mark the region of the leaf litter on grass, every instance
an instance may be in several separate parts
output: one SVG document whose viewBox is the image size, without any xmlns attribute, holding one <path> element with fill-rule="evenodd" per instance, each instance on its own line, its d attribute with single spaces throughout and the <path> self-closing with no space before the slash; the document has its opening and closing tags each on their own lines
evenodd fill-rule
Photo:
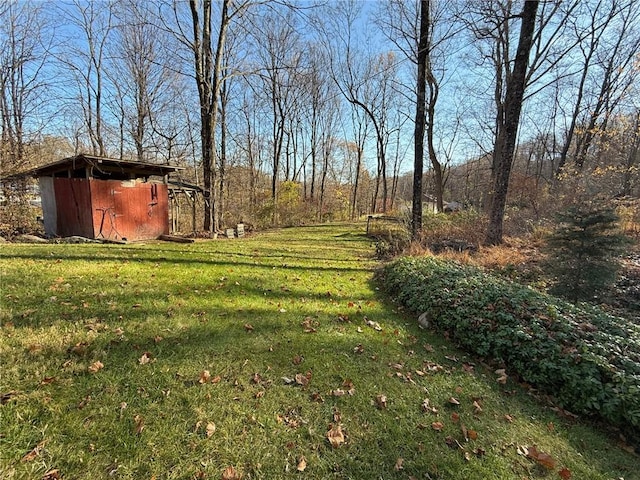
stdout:
<svg viewBox="0 0 640 480">
<path fill-rule="evenodd" d="M 252 258 L 251 265 L 241 266 L 243 243 L 231 249 L 216 243 L 194 245 L 194 250 L 179 254 L 170 246 L 164 246 L 161 254 L 148 247 L 135 247 L 140 259 L 118 266 L 118 280 L 112 293 L 107 279 L 102 283 L 107 314 L 98 322 L 85 322 L 82 304 L 93 286 L 74 277 L 74 271 L 49 272 L 88 292 L 67 302 L 79 307 L 72 311 L 58 301 L 49 305 L 66 322 L 66 332 L 55 342 L 66 345 L 50 361 L 28 353 L 28 344 L 39 343 L 41 352 L 51 350 L 47 341 L 22 339 L 20 330 L 0 339 L 0 354 L 5 355 L 7 345 L 20 345 L 34 367 L 31 384 L 13 373 L 9 383 L 0 385 L 1 392 L 18 392 L 2 402 L 33 422 L 30 410 L 39 412 L 39 421 L 46 422 L 52 439 L 68 438 L 81 445 L 90 434 L 94 448 L 83 454 L 82 461 L 64 458 L 68 446 L 59 440 L 46 444 L 46 455 L 65 477 L 88 471 L 98 479 L 115 458 L 130 458 L 118 470 L 136 472 L 143 478 L 193 473 L 194 478 L 281 478 L 291 457 L 291 474 L 303 474 L 306 478 L 390 476 L 424 477 L 424 471 L 455 479 L 455 470 L 469 472 L 465 478 L 515 478 L 512 465 L 516 458 L 542 467 L 540 452 L 549 452 L 557 463 L 552 473 L 564 478 L 608 479 L 606 472 L 618 472 L 628 480 L 634 475 L 612 463 L 625 465 L 623 456 L 601 469 L 571 452 L 573 448 L 563 435 L 574 425 L 536 408 L 527 396 L 503 392 L 515 390 L 511 379 L 496 383 L 494 374 L 430 332 L 422 330 L 377 298 L 367 283 L 370 273 L 366 258 L 343 257 L 311 248 L 296 236 L 281 240 L 298 259 Z M 33 451 L 42 439 L 34 436 L 12 443 L 18 429 L 2 418 L 0 430 L 16 461 Z M 515 446 L 500 450 L 512 441 L 521 445 L 540 445 L 537 458 L 517 455 Z M 59 374 L 54 369 L 70 358 L 83 370 Z M 153 290 L 139 281 L 151 266 L 157 283 Z M 239 308 L 227 309 L 228 294 L 245 302 Z M 63 350 L 80 342 L 87 343 L 77 355 Z M 305 255 L 324 257 L 320 270 Z M 35 310 L 26 319 L 38 318 L 37 308 L 27 305 L 20 311 Z M 122 299 L 124 282 L 134 295 Z M 245 294 L 232 290 L 237 278 Z M 95 270 L 114 271 L 115 262 Z M 73 250 L 64 264 L 73 266 Z M 552 433 L 548 428 L 549 421 L 558 424 Z M 156 301 L 157 313 L 146 310 Z M 166 290 L 158 301 L 158 285 Z M 442 424 L 439 431 L 429 428 L 434 423 Z M 80 331 L 98 336 L 81 338 Z M 37 395 L 33 386 L 48 390 Z M 218 289 L 221 276 L 229 279 Z M 57 415 L 69 428 L 53 420 Z M 523 421 L 535 416 L 540 423 Z M 126 255 L 130 248 L 116 247 Z M 57 378 L 41 385 L 44 378 Z"/>
</svg>

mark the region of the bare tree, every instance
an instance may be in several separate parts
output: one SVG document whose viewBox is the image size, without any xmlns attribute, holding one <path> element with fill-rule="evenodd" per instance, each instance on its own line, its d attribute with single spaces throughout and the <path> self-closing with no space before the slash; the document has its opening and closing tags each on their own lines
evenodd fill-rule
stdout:
<svg viewBox="0 0 640 480">
<path fill-rule="evenodd" d="M 638 30 L 640 19 L 640 5 L 634 0 L 621 4 L 617 18 L 613 25 L 615 29 L 613 35 L 603 41 L 604 49 L 595 53 L 596 63 L 602 73 L 597 79 L 597 88 L 593 103 L 589 105 L 586 124 L 582 128 L 582 134 L 578 137 L 576 145 L 575 164 L 579 169 L 583 166 L 589 149 L 598 132 L 606 131 L 608 122 L 618 104 L 627 94 L 628 89 L 634 84 L 638 76 L 633 70 L 640 46 L 640 34 Z"/>
<path fill-rule="evenodd" d="M 616 6 L 609 8 L 608 2 L 599 1 L 594 4 L 585 1 L 585 7 L 591 27 L 587 30 L 586 35 L 581 33 L 582 26 L 576 22 L 572 22 L 572 27 L 576 38 L 583 36 L 583 41 L 579 45 L 579 49 L 582 59 L 579 70 L 579 79 L 575 94 L 575 99 L 569 127 L 566 132 L 564 144 L 561 149 L 556 169 L 556 175 L 560 172 L 566 163 L 569 150 L 573 142 L 581 111 L 584 107 L 583 102 L 587 80 L 590 72 L 593 67 L 593 59 L 608 25 L 619 12 Z"/>
<path fill-rule="evenodd" d="M 83 117 L 84 129 L 91 145 L 91 150 L 94 155 L 106 156 L 107 152 L 105 137 L 104 98 L 106 93 L 105 63 L 107 52 L 107 46 L 114 26 L 113 5 L 112 0 L 99 4 L 92 2 L 82 2 L 78 0 L 74 0 L 72 8 L 59 8 L 62 19 L 74 28 L 66 43 L 64 53 L 59 55 L 59 59 L 65 68 L 65 73 L 70 73 L 74 84 L 75 83 Z M 72 33 L 77 32 L 77 37 Z"/>
<path fill-rule="evenodd" d="M 445 19 L 443 15 L 452 13 L 450 2 L 435 2 L 428 0 L 410 2 L 392 0 L 383 5 L 378 21 L 386 37 L 410 60 L 416 65 L 416 82 L 412 89 L 415 95 L 414 130 L 414 187 L 412 223 L 412 232 L 415 237 L 421 229 L 424 155 L 426 150 L 433 172 L 437 207 L 441 212 L 443 208 L 444 176 L 445 165 L 440 160 L 435 147 L 436 115 L 437 105 L 444 73 L 444 45 L 454 37 L 459 27 L 452 17 Z"/>
<path fill-rule="evenodd" d="M 335 85 L 343 97 L 354 108 L 362 110 L 369 120 L 375 134 L 377 165 L 376 185 L 371 199 L 372 211 L 380 210 L 386 213 L 389 197 L 387 178 L 388 170 L 386 149 L 392 129 L 390 112 L 395 106 L 397 92 L 392 85 L 396 80 L 398 62 L 394 54 L 390 52 L 379 54 L 368 54 L 357 47 L 356 43 L 354 26 L 360 14 L 360 6 L 354 2 L 345 2 L 336 6 L 336 10 L 326 13 L 328 20 L 322 31 L 330 60 L 331 75 Z M 380 202 L 380 188 L 383 188 Z"/>
<path fill-rule="evenodd" d="M 263 89 L 265 96 L 270 100 L 271 140 L 272 149 L 271 156 L 271 193 L 274 206 L 277 204 L 278 182 L 285 145 L 285 137 L 287 133 L 287 125 L 295 105 L 294 87 L 296 83 L 296 73 L 300 65 L 302 54 L 296 46 L 299 42 L 299 38 L 294 26 L 291 11 L 286 12 L 274 11 L 269 11 L 261 21 L 261 28 L 255 32 L 261 37 L 257 41 L 264 47 L 257 52 L 260 57 L 262 71 L 260 75 L 263 81 Z M 277 209 L 274 208 L 274 224 L 278 221 Z"/>
<path fill-rule="evenodd" d="M 502 243 L 504 214 L 509 183 L 509 179 L 517 137 L 517 133 L 525 90 L 529 56 L 533 42 L 536 23 L 536 14 L 539 2 L 531 0 L 526 2 L 520 15 L 521 25 L 519 40 L 512 72 L 506 82 L 506 92 L 504 102 L 504 109 L 499 120 L 499 131 L 496 139 L 493 156 L 494 176 L 493 188 L 489 213 L 489 223 L 484 243 L 488 245 L 494 245 Z"/>
<path fill-rule="evenodd" d="M 121 136 L 126 129 L 133 143 L 137 160 L 142 161 L 147 160 L 150 154 L 151 137 L 154 133 L 153 125 L 159 126 L 155 119 L 165 100 L 165 95 L 170 88 L 169 82 L 176 81 L 175 75 L 171 75 L 166 65 L 169 59 L 161 48 L 168 40 L 160 29 L 149 21 L 150 13 L 148 3 L 137 0 L 119 0 L 114 6 L 114 15 L 118 22 L 114 27 L 113 40 L 109 46 L 111 55 L 109 69 L 105 72 L 114 86 L 114 96 L 119 111 Z M 121 138 L 121 155 L 123 154 L 125 139 Z"/>
<path fill-rule="evenodd" d="M 15 173 L 27 167 L 29 160 L 26 154 L 26 144 L 39 134 L 39 126 L 46 121 L 45 95 L 47 91 L 47 85 L 43 70 L 49 59 L 45 37 L 47 28 L 38 5 L 32 2 L 9 2 L 0 7 L 0 113 L 1 117 L 0 158 L 1 169 L 4 174 Z"/>
<path fill-rule="evenodd" d="M 233 19 L 241 15 L 249 5 L 249 1 L 236 3 L 231 0 L 222 0 L 219 13 L 219 21 L 216 25 L 218 34 L 213 30 L 212 7 L 212 0 L 203 0 L 201 5 L 200 0 L 189 0 L 191 16 L 192 37 L 188 39 L 183 36 L 182 41 L 187 43 L 193 54 L 195 69 L 194 75 L 198 91 L 200 111 L 201 131 L 201 146 L 205 203 L 204 230 L 214 233 L 218 228 L 218 217 L 216 213 L 216 135 L 220 98 L 223 80 L 223 55 L 228 30 Z"/>
</svg>

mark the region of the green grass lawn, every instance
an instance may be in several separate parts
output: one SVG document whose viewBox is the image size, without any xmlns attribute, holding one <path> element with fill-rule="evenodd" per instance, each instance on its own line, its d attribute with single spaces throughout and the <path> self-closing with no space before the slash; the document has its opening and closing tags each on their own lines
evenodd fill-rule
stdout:
<svg viewBox="0 0 640 480">
<path fill-rule="evenodd" d="M 1 245 L 0 250 L 0 479 L 199 479 L 206 478 L 503 479 L 540 478 L 607 479 L 640 479 L 639 458 L 621 448 L 615 435 L 557 411 L 509 379 L 503 377 L 436 334 L 420 329 L 416 321 L 381 296 L 372 282 L 375 247 L 364 235 L 364 225 L 334 226 L 283 229 L 239 240 L 203 241 L 188 245 L 154 242 L 119 245 Z"/>
</svg>

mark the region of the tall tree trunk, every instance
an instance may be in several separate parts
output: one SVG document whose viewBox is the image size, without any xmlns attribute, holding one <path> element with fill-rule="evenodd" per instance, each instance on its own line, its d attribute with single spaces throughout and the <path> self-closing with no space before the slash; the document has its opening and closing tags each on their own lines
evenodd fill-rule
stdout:
<svg viewBox="0 0 640 480">
<path fill-rule="evenodd" d="M 428 43 L 430 12 L 430 0 L 420 0 L 420 30 L 418 43 L 416 105 L 414 137 L 414 163 L 412 205 L 412 217 L 411 232 L 414 239 L 418 239 L 422 231 L 422 221 L 423 211 L 422 207 L 423 193 L 424 140 L 426 117 L 426 76 L 428 56 Z"/>
<path fill-rule="evenodd" d="M 216 161 L 215 136 L 221 84 L 220 80 L 223 51 L 230 19 L 228 10 L 231 0 L 222 0 L 220 23 L 215 53 L 214 57 L 211 33 L 211 17 L 212 5 L 211 0 L 204 0 L 202 5 L 203 13 L 202 24 L 200 24 L 199 5 L 199 0 L 189 0 L 192 17 L 194 38 L 193 45 L 195 64 L 195 74 L 200 103 L 201 131 L 201 145 L 205 202 L 204 229 L 209 232 L 215 232 L 218 228 L 218 219 L 216 213 Z"/>
<path fill-rule="evenodd" d="M 531 50 L 536 21 L 536 14 L 539 1 L 530 0 L 525 2 L 521 16 L 522 20 L 518 46 L 512 74 L 507 81 L 505 100 L 504 118 L 495 143 L 493 164 L 495 168 L 493 189 L 489 212 L 489 223 L 484 243 L 488 245 L 497 245 L 503 242 L 503 223 L 510 175 L 517 137 L 517 133 L 524 94 L 529 54 Z"/>
<path fill-rule="evenodd" d="M 362 149 L 358 146 L 357 154 L 356 167 L 354 182 L 352 197 L 351 202 L 351 220 L 355 220 L 358 214 L 357 207 L 358 192 L 360 179 L 360 174 L 362 166 L 363 157 L 363 153 Z"/>
<path fill-rule="evenodd" d="M 220 135 L 221 133 L 220 144 L 219 173 L 219 192 L 217 209 L 218 211 L 218 225 L 224 225 L 225 201 L 226 203 L 225 194 L 227 180 L 226 176 L 227 156 L 227 106 L 229 98 L 228 85 L 226 80 L 222 82 L 220 97 Z"/>
</svg>

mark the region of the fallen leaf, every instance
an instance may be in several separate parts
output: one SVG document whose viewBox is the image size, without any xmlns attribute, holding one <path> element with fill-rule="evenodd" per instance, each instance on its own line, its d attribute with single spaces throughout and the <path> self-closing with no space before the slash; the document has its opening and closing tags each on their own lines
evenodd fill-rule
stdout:
<svg viewBox="0 0 640 480">
<path fill-rule="evenodd" d="M 211 377 L 210 372 L 207 370 L 203 370 L 200 374 L 199 379 L 199 383 L 202 384 L 208 383 Z"/>
<path fill-rule="evenodd" d="M 48 471 L 43 475 L 42 480 L 57 480 L 62 478 L 59 469 L 52 469 Z"/>
<path fill-rule="evenodd" d="M 376 404 L 379 409 L 383 409 L 387 408 L 387 399 L 386 395 L 382 394 L 378 394 L 380 395 L 377 395 L 375 400 Z"/>
<path fill-rule="evenodd" d="M 151 362 L 151 354 L 148 352 L 144 352 L 144 353 L 139 359 L 139 364 L 144 365 L 145 365 Z"/>
<path fill-rule="evenodd" d="M 456 398 L 452 397 L 450 397 L 448 401 L 449 404 L 454 405 L 460 405 L 460 403 Z"/>
<path fill-rule="evenodd" d="M 326 436 L 332 447 L 336 448 L 343 444 L 345 440 L 344 434 L 340 425 L 332 425 Z"/>
<path fill-rule="evenodd" d="M 377 331 L 382 331 L 382 328 L 378 322 L 376 322 L 366 319 L 366 316 L 365 318 L 365 324 L 370 327 Z"/>
<path fill-rule="evenodd" d="M 464 447 L 454 438 L 450 436 L 445 437 L 445 442 L 450 448 L 464 450 Z"/>
<path fill-rule="evenodd" d="M 244 325 L 244 329 L 248 332 L 250 332 L 254 331 L 254 327 L 251 324 L 247 323 Z"/>
<path fill-rule="evenodd" d="M 304 456 L 301 456 L 298 461 L 297 465 L 297 469 L 299 472 L 303 472 L 306 469 L 307 465 L 307 464 L 306 460 Z"/>
<path fill-rule="evenodd" d="M 471 440 L 475 440 L 478 438 L 478 434 L 477 431 L 471 429 L 469 430 L 468 431 L 468 438 Z"/>
<path fill-rule="evenodd" d="M 346 390 L 349 395 L 354 395 L 355 393 L 355 388 L 352 381 L 350 380 L 345 380 L 342 385 Z"/>
<path fill-rule="evenodd" d="M 293 364 L 295 365 L 299 365 L 304 361 L 304 357 L 298 354 L 296 355 L 295 355 L 292 361 Z"/>
<path fill-rule="evenodd" d="M 402 458 L 398 458 L 395 464 L 394 469 L 395 471 L 399 471 L 404 469 L 403 465 L 404 459 Z"/>
<path fill-rule="evenodd" d="M 54 383 L 56 379 L 56 377 L 46 377 L 41 381 L 41 385 L 46 385 Z"/>
<path fill-rule="evenodd" d="M 444 428 L 444 424 L 441 422 L 433 422 L 431 426 L 432 426 L 432 429 L 436 431 L 440 431 Z"/>
<path fill-rule="evenodd" d="M 11 398 L 15 396 L 18 392 L 14 390 L 4 393 L 0 393 L 0 405 L 3 405 L 9 402 Z"/>
<path fill-rule="evenodd" d="M 556 465 L 556 461 L 548 454 L 541 452 L 537 450 L 536 446 L 532 446 L 527 448 L 527 457 L 532 459 L 541 465 L 548 469 L 554 469 Z"/>
<path fill-rule="evenodd" d="M 508 377 L 506 373 L 505 369 L 499 369 L 494 372 L 498 377 L 496 381 L 501 384 L 506 384 Z"/>
<path fill-rule="evenodd" d="M 354 353 L 359 354 L 365 353 L 364 352 L 364 348 L 362 344 L 358 344 L 355 348 L 354 346 Z"/>
<path fill-rule="evenodd" d="M 459 421 L 460 417 L 458 413 L 457 412 L 453 412 L 451 416 L 451 420 L 455 423 L 457 423 Z"/>
<path fill-rule="evenodd" d="M 29 462 L 34 460 L 40 453 L 46 442 L 47 441 L 43 441 L 39 443 L 33 448 L 33 449 L 22 457 L 21 462 Z"/>
<path fill-rule="evenodd" d="M 572 476 L 572 474 L 570 470 L 565 467 L 558 472 L 558 473 L 560 477 L 564 480 L 570 480 Z"/>
<path fill-rule="evenodd" d="M 335 389 L 330 392 L 331 395 L 334 396 L 338 397 L 343 396 L 346 394 L 346 391 L 341 389 Z"/>
<path fill-rule="evenodd" d="M 104 364 L 103 363 L 99 361 L 95 361 L 88 367 L 88 371 L 95 374 L 96 373 L 103 368 L 104 368 Z"/>
<path fill-rule="evenodd" d="M 316 327 L 315 329 L 314 324 L 317 325 L 317 321 L 315 323 L 312 317 L 305 317 L 304 321 L 301 324 L 305 333 L 313 333 L 317 332 Z"/>
<path fill-rule="evenodd" d="M 474 401 L 473 404 L 474 411 L 474 415 L 476 415 L 480 414 L 483 410 L 481 406 L 478 401 Z"/>
<path fill-rule="evenodd" d="M 340 424 L 340 423 L 342 419 L 341 413 L 338 409 L 334 407 L 333 412 L 333 420 L 336 424 Z"/>
<path fill-rule="evenodd" d="M 509 423 L 512 423 L 513 421 L 513 417 L 511 415 L 507 414 L 505 414 L 503 418 Z"/>
<path fill-rule="evenodd" d="M 144 418 L 139 415 L 135 415 L 134 418 L 135 425 L 134 428 L 134 432 L 137 436 L 141 434 L 145 427 L 144 422 Z"/>
<path fill-rule="evenodd" d="M 241 480 L 242 478 L 242 474 L 236 470 L 233 466 L 229 466 L 227 467 L 226 467 L 222 474 L 222 480 Z"/>
<path fill-rule="evenodd" d="M 425 398 L 421 404 L 421 408 L 424 412 L 428 412 L 432 413 L 437 414 L 438 412 L 437 408 L 430 405 L 430 400 L 429 398 Z"/>
<path fill-rule="evenodd" d="M 473 453 L 478 457 L 484 456 L 486 454 L 486 450 L 484 448 L 478 447 L 473 450 Z"/>
<path fill-rule="evenodd" d="M 295 377 L 295 382 L 299 385 L 305 387 L 309 384 L 311 376 L 311 372 L 307 372 L 306 375 L 301 373 L 296 374 Z"/>
<path fill-rule="evenodd" d="M 216 430 L 216 426 L 215 423 L 211 422 L 208 422 L 206 428 L 206 434 L 207 438 L 209 438 L 214 434 Z"/>
</svg>

